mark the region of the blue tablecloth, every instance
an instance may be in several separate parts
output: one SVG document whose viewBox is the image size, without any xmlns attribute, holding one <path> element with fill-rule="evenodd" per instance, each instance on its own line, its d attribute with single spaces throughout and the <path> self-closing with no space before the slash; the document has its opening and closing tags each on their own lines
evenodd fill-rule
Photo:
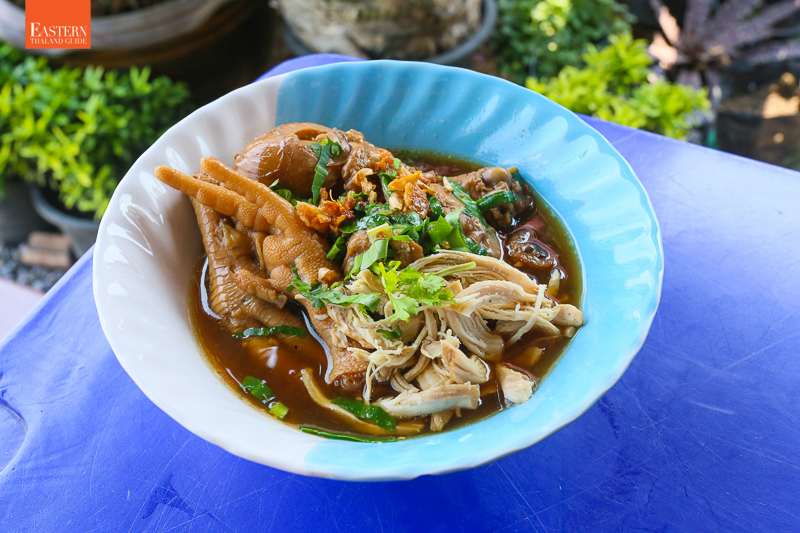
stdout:
<svg viewBox="0 0 800 533">
<path fill-rule="evenodd" d="M 584 531 L 800 531 L 800 342 L 800 177 L 798 173 L 587 118 L 628 159 L 650 195 L 662 227 L 666 265 L 662 302 L 646 344 L 617 385 L 575 423 L 528 450 L 471 471 L 404 482 L 365 484 L 321 480 L 292 475 L 242 460 L 192 435 L 155 407 L 120 368 L 100 329 L 92 296 L 91 252 L 81 259 L 0 350 L 0 532 L 176 531 L 223 532 L 345 531 L 364 532 L 468 531 L 473 532 Z M 340 59 L 310 56 L 277 67 L 286 70 Z"/>
</svg>

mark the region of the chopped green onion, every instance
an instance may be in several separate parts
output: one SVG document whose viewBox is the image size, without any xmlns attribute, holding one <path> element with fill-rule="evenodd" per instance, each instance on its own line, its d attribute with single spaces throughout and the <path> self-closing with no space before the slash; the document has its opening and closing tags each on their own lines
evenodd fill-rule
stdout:
<svg viewBox="0 0 800 533">
<path fill-rule="evenodd" d="M 460 217 L 461 213 L 464 209 L 463 208 L 451 212 L 447 214 L 446 219 L 453 229 L 446 239 L 452 250 L 468 252 L 483 256 L 489 255 L 485 248 L 468 237 L 464 235 Z"/>
<path fill-rule="evenodd" d="M 453 229 L 453 226 L 444 218 L 438 218 L 437 220 L 431 223 L 428 229 L 428 234 L 434 246 L 444 241 Z"/>
<path fill-rule="evenodd" d="M 402 330 L 399 325 L 393 330 L 377 329 L 377 332 L 383 336 L 388 339 L 399 339 L 402 335 Z"/>
<path fill-rule="evenodd" d="M 364 443 L 393 442 L 400 440 L 392 437 L 380 439 L 369 439 L 358 437 L 352 435 L 333 433 L 314 429 L 307 427 L 302 427 L 299 429 L 303 432 L 323 437 L 332 439 L 350 441 Z"/>
<path fill-rule="evenodd" d="M 453 190 L 453 194 L 464 206 L 464 212 L 468 215 L 475 217 L 480 221 L 482 225 L 486 227 L 487 224 L 477 203 L 471 197 L 464 187 L 454 181 L 448 180 Z"/>
<path fill-rule="evenodd" d="M 241 383 L 242 388 L 247 391 L 249 391 L 256 387 L 260 387 L 262 385 L 262 381 L 252 376 L 247 376 Z"/>
<path fill-rule="evenodd" d="M 372 421 L 378 426 L 391 431 L 395 430 L 397 422 L 395 418 L 387 414 L 381 407 L 374 405 L 367 405 L 358 401 L 346 398 L 336 398 L 330 401 L 360 418 Z"/>
<path fill-rule="evenodd" d="M 232 335 L 233 338 L 242 339 L 253 337 L 267 336 L 277 334 L 282 334 L 292 336 L 305 336 L 306 331 L 301 328 L 281 325 L 279 326 L 264 328 L 250 328 L 238 333 Z"/>
<path fill-rule="evenodd" d="M 438 198 L 430 194 L 428 197 L 431 213 L 436 217 L 442 218 L 446 216 L 445 215 L 443 208 Z"/>
<path fill-rule="evenodd" d="M 342 151 L 341 146 L 335 141 L 326 138 L 321 143 L 313 142 L 310 146 L 319 159 L 315 167 L 315 173 L 312 185 L 312 201 L 314 205 L 318 205 L 320 200 L 320 191 L 328 174 L 327 165 L 332 155 L 337 157 Z"/>
<path fill-rule="evenodd" d="M 251 376 L 247 376 L 241 383 L 241 388 L 263 402 L 274 397 L 271 388 L 263 381 Z"/>
<path fill-rule="evenodd" d="M 398 170 L 401 169 L 402 165 L 402 161 L 400 159 L 396 158 L 393 161 L 393 167 Z"/>
<path fill-rule="evenodd" d="M 355 257 L 352 268 L 348 274 L 348 278 L 353 277 L 363 270 L 367 270 L 374 264 L 381 261 L 387 257 L 389 239 L 379 239 L 372 243 L 372 244 L 367 251 Z"/>
<path fill-rule="evenodd" d="M 339 235 L 329 251 L 326 256 L 329 260 L 339 262 L 344 258 L 339 258 L 342 252 L 346 251 L 346 244 L 348 239 L 348 235 L 344 234 Z"/>
<path fill-rule="evenodd" d="M 282 419 L 285 417 L 289 410 L 284 404 L 280 402 L 276 402 L 269 408 L 269 413 L 278 418 Z"/>
<path fill-rule="evenodd" d="M 453 274 L 474 269 L 476 267 L 476 263 L 474 262 L 465 263 L 460 265 L 455 265 L 451 267 L 441 270 L 435 274 L 443 278 L 449 275 L 453 275 Z"/>
<path fill-rule="evenodd" d="M 481 211 L 485 211 L 500 205 L 508 203 L 512 203 L 516 201 L 516 197 L 514 193 L 510 191 L 500 191 L 487 195 L 477 202 L 478 207 Z"/>
<path fill-rule="evenodd" d="M 380 181 L 384 195 L 385 200 L 387 204 L 392 193 L 389 191 L 388 186 L 393 180 L 393 178 L 389 176 L 384 173 L 379 173 Z"/>
</svg>

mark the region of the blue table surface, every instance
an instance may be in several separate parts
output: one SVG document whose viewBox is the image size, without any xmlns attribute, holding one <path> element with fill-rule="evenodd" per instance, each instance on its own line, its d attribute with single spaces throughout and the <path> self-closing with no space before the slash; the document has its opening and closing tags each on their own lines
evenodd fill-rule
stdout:
<svg viewBox="0 0 800 533">
<path fill-rule="evenodd" d="M 662 301 L 646 343 L 620 381 L 580 419 L 534 447 L 474 470 L 395 483 L 349 483 L 296 476 L 240 459 L 192 435 L 153 405 L 136 387 L 117 362 L 101 331 L 92 295 L 91 252 L 82 258 L 0 349 L 0 530 L 11 532 L 173 531 L 224 532 L 286 531 L 479 532 L 588 531 L 800 531 L 800 303 L 800 177 L 798 173 L 592 119 L 586 119 L 627 158 L 648 191 L 661 224 L 666 262 Z M 310 56 L 279 66 L 284 71 L 342 59 L 335 56 Z"/>
</svg>

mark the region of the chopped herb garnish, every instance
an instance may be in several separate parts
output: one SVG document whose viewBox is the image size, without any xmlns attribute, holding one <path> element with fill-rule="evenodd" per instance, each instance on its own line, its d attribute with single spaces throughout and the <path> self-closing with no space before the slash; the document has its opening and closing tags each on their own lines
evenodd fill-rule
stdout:
<svg viewBox="0 0 800 533">
<path fill-rule="evenodd" d="M 445 215 L 445 213 L 438 198 L 432 195 L 428 195 L 429 203 L 432 215 L 435 217 L 443 218 Z"/>
<path fill-rule="evenodd" d="M 516 197 L 514 193 L 506 190 L 493 193 L 485 196 L 477 202 L 478 207 L 482 212 L 503 204 L 516 202 Z"/>
<path fill-rule="evenodd" d="M 420 304 L 431 306 L 437 306 L 446 301 L 453 301 L 453 294 L 447 287 L 447 283 L 442 276 L 432 273 L 421 273 L 411 267 L 399 270 L 400 262 L 391 262 L 388 271 L 382 262 L 374 269 L 381 278 L 384 289 L 392 304 L 396 319 L 406 321 L 418 313 Z M 475 267 L 474 263 L 469 266 L 465 265 L 464 271 Z M 456 273 L 450 269 L 451 273 Z"/>
<path fill-rule="evenodd" d="M 232 335 L 233 338 L 242 339 L 253 337 L 267 336 L 277 334 L 281 334 L 293 336 L 304 336 L 306 332 L 304 329 L 290 326 L 281 325 L 267 328 L 250 328 L 238 333 Z"/>
<path fill-rule="evenodd" d="M 283 403 L 279 402 L 275 402 L 269 409 L 269 413 L 278 418 L 282 419 L 285 417 L 289 410 Z"/>
<path fill-rule="evenodd" d="M 327 165 L 330 160 L 331 156 L 335 157 L 342 153 L 341 147 L 338 143 L 326 137 L 321 143 L 314 142 L 310 145 L 315 154 L 319 158 L 315 168 L 315 172 L 312 187 L 312 201 L 314 205 L 318 205 L 320 200 L 320 191 L 328 174 Z"/>
<path fill-rule="evenodd" d="M 442 270 L 436 273 L 437 275 L 443 278 L 447 276 L 455 274 L 461 272 L 468 271 L 473 269 L 478 265 L 473 261 L 471 262 L 453 266 Z"/>
<path fill-rule="evenodd" d="M 353 304 L 358 305 L 361 312 L 375 312 L 380 301 L 379 293 L 347 295 L 337 290 L 329 288 L 324 288 L 319 280 L 313 284 L 309 284 L 301 280 L 294 264 L 292 263 L 292 268 L 293 276 L 291 285 L 287 287 L 287 291 L 297 290 L 303 296 L 309 299 L 316 309 L 321 309 L 327 304 L 339 305 L 345 307 Z"/>
<path fill-rule="evenodd" d="M 339 226 L 339 230 L 340 234 L 344 235 L 354 233 L 356 230 L 356 222 L 351 220 L 344 224 Z"/>
<path fill-rule="evenodd" d="M 264 402 L 274 397 L 273 392 L 269 386 L 267 386 L 266 382 L 258 379 L 252 376 L 247 376 L 241 383 L 242 389 L 248 392 L 260 401 Z"/>
<path fill-rule="evenodd" d="M 319 430 L 307 427 L 302 427 L 299 429 L 303 432 L 323 437 L 332 439 L 366 443 L 393 442 L 399 440 L 399 439 L 392 437 L 377 439 L 371 439 L 353 436 L 353 435 L 333 433 Z"/>
<path fill-rule="evenodd" d="M 437 245 L 445 241 L 453 229 L 453 225 L 452 227 L 445 218 L 438 218 L 429 225 L 427 233 L 433 245 Z"/>
<path fill-rule="evenodd" d="M 484 227 L 488 226 L 483 216 L 482 212 L 477 203 L 461 185 L 453 181 L 448 180 L 453 190 L 453 194 L 464 206 L 464 211 L 465 213 L 478 219 Z"/>
<path fill-rule="evenodd" d="M 343 260 L 346 250 L 347 243 L 348 239 L 348 235 L 343 233 L 337 237 L 326 256 L 330 260 L 339 263 Z"/>
<path fill-rule="evenodd" d="M 394 178 L 383 172 L 378 174 L 379 176 L 381 185 L 385 200 L 387 204 L 392 193 L 388 188 L 388 186 Z"/>
<path fill-rule="evenodd" d="M 331 400 L 332 403 L 339 406 L 360 418 L 372 421 L 378 426 L 391 431 L 395 430 L 397 422 L 395 418 L 387 414 L 381 407 L 374 405 L 367 405 L 361 402 L 354 400 L 340 397 Z"/>
<path fill-rule="evenodd" d="M 408 296 L 400 295 L 393 293 L 387 293 L 394 310 L 394 315 L 398 320 L 408 321 L 419 313 L 419 302 Z"/>
<path fill-rule="evenodd" d="M 283 188 L 278 188 L 279 180 L 280 179 L 276 179 L 269 187 L 272 191 L 282 197 L 289 202 L 295 207 L 299 201 L 305 201 L 290 190 Z"/>
<path fill-rule="evenodd" d="M 289 202 L 291 205 L 296 207 L 297 203 L 304 200 L 300 198 L 293 194 L 290 190 L 286 189 L 276 189 L 272 192 L 274 192 Z"/>
<path fill-rule="evenodd" d="M 447 239 L 450 249 L 458 251 L 469 252 L 479 255 L 486 256 L 488 253 L 483 246 L 475 242 L 464 234 L 460 216 L 464 208 L 449 212 L 445 219 L 453 228 Z"/>
<path fill-rule="evenodd" d="M 347 277 L 349 278 L 354 276 L 363 270 L 367 270 L 374 264 L 387 258 L 388 247 L 389 239 L 379 239 L 372 243 L 372 244 L 367 251 L 356 256 L 351 269 Z"/>
<path fill-rule="evenodd" d="M 377 332 L 386 338 L 391 340 L 398 339 L 402 336 L 402 330 L 399 325 L 393 330 L 389 330 L 378 328 Z"/>
</svg>

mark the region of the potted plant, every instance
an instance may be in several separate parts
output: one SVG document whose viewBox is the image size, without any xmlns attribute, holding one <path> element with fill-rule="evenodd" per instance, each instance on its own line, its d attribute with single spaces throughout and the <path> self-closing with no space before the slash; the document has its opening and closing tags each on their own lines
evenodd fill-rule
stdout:
<svg viewBox="0 0 800 533">
<path fill-rule="evenodd" d="M 702 0 L 687 0 L 686 9 L 680 24 L 663 0 L 649 0 L 661 26 L 649 49 L 672 79 L 698 87 L 705 86 L 711 95 L 716 119 L 716 128 L 709 133 L 708 144 L 720 149 L 773 163 L 797 168 L 797 156 L 794 151 L 797 135 L 797 92 L 795 76 L 800 53 L 798 16 L 800 4 L 792 0 L 727 0 L 719 5 Z"/>
<path fill-rule="evenodd" d="M 454 0 L 447 2 L 431 2 L 427 0 L 278 0 L 276 4 L 285 22 L 285 35 L 287 43 L 296 55 L 323 52 L 332 52 L 370 59 L 388 59 L 421 60 L 448 65 L 467 65 L 472 54 L 488 37 L 496 19 L 495 0 Z"/>
<path fill-rule="evenodd" d="M 679 84 L 658 77 L 650 67 L 652 60 L 647 52 L 647 42 L 643 40 L 634 40 L 629 33 L 609 36 L 609 45 L 599 50 L 591 45 L 582 57 L 583 67 L 566 66 L 554 77 L 542 81 L 532 77 L 526 82 L 527 87 L 538 92 L 573 111 L 687 141 L 701 124 L 703 115 L 709 112 L 711 107 L 706 90 Z"/>
<path fill-rule="evenodd" d="M 588 46 L 605 44 L 610 35 L 630 33 L 635 19 L 628 11 L 625 5 L 614 0 L 498 0 L 498 23 L 491 37 L 490 46 L 495 55 L 498 74 L 521 85 L 529 75 L 540 79 L 555 76 L 566 66 L 580 66 Z"/>
<path fill-rule="evenodd" d="M 207 103 L 254 80 L 270 68 L 271 31 L 276 18 L 265 0 L 91 0 L 91 49 L 41 49 L 31 53 L 50 57 L 53 65 L 67 65 L 75 67 L 100 66 L 111 69 L 150 66 L 154 75 L 166 75 L 171 79 L 186 82 L 191 89 L 193 100 L 198 104 Z M 0 0 L 0 40 L 22 49 L 25 45 L 25 0 Z"/>
<path fill-rule="evenodd" d="M 0 116 L 2 149 L 0 153 L 0 174 L 17 176 L 33 185 L 32 198 L 38 213 L 70 236 L 76 255 L 82 255 L 95 239 L 97 225 L 117 184 L 132 162 L 165 130 L 189 111 L 188 92 L 185 87 L 164 77 L 151 80 L 149 69 L 132 68 L 124 73 L 107 72 L 100 68 L 79 69 L 66 67 L 51 69 L 44 58 L 27 57 L 13 69 L 0 90 Z M 8 45 L 3 45 L 0 54 L 10 54 Z"/>
<path fill-rule="evenodd" d="M 31 231 L 44 230 L 52 228 L 33 208 L 25 186 L 21 180 L 13 176 L 10 169 L 3 170 L 3 160 L 9 157 L 10 146 L 6 147 L 5 144 L 0 144 L 0 244 L 16 244 L 25 240 Z M 11 77 L 13 72 L 24 60 L 23 53 L 9 46 L 0 46 L 0 90 Z M 8 121 L 7 114 L 0 109 L 0 132 L 6 131 L 10 127 Z"/>
</svg>

